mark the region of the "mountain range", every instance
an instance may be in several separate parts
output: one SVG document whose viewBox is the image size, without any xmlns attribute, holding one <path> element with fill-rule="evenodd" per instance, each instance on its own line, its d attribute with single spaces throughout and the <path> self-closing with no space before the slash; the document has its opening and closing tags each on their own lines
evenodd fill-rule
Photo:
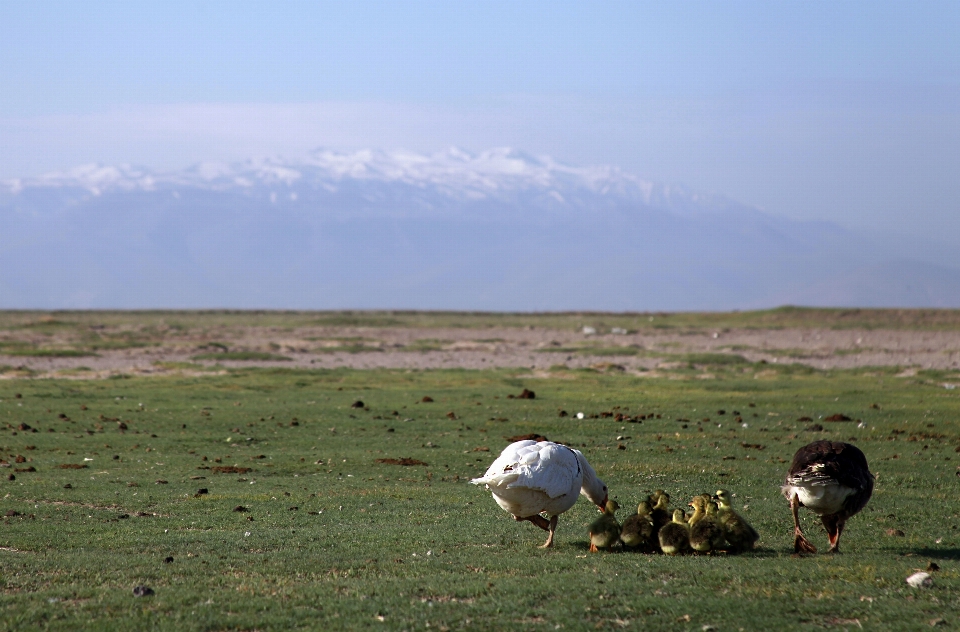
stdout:
<svg viewBox="0 0 960 632">
<path fill-rule="evenodd" d="M 429 156 L 406 152 L 319 150 L 298 159 L 257 159 L 235 164 L 202 163 L 183 170 L 159 173 L 142 167 L 90 165 L 42 176 L 0 182 L 0 308 L 263 308 L 308 309 L 369 308 L 488 310 L 720 310 L 771 307 L 784 304 L 834 306 L 960 307 L 960 269 L 951 244 L 843 227 L 835 223 L 791 220 L 718 196 L 648 181 L 613 167 L 576 167 L 506 148 L 472 154 L 455 148 Z"/>
</svg>

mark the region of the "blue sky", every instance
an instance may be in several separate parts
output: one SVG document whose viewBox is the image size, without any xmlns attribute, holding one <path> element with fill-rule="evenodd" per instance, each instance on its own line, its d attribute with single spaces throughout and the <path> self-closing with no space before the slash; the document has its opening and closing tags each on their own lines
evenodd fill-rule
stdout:
<svg viewBox="0 0 960 632">
<path fill-rule="evenodd" d="M 960 90 L 960 3 L 952 2 L 301 2 L 10 2 L 0 7 L 0 178 L 27 176 L 89 162 L 130 162 L 165 170 L 207 159 L 234 159 L 267 154 L 297 155 L 313 147 L 407 149 L 428 152 L 455 145 L 476 151 L 503 144 L 581 164 L 614 164 L 647 177 L 725 195 L 777 214 L 951 238 L 960 232 Z"/>
</svg>

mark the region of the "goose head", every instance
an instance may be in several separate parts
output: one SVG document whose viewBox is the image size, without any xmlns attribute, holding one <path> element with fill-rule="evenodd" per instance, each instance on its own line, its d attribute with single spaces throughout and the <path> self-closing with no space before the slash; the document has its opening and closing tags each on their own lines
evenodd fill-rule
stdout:
<svg viewBox="0 0 960 632">
<path fill-rule="evenodd" d="M 728 490 L 721 489 L 716 491 L 715 497 L 716 501 L 720 508 L 729 508 L 731 504 L 730 496 Z"/>
<path fill-rule="evenodd" d="M 609 499 L 607 486 L 597 475 L 595 471 L 586 460 L 584 456 L 579 451 L 573 450 L 579 460 L 583 476 L 582 481 L 581 494 L 587 497 L 590 501 L 596 505 L 601 513 L 605 511 L 606 505 Z"/>
</svg>

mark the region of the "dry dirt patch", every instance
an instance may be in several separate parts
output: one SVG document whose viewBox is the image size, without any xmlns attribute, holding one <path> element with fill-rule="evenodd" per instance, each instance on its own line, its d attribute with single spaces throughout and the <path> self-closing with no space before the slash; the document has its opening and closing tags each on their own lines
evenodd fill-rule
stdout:
<svg viewBox="0 0 960 632">
<path fill-rule="evenodd" d="M 186 373 L 194 376 L 220 372 L 223 368 L 261 366 L 296 368 L 345 368 L 364 369 L 525 368 L 542 375 L 554 368 L 614 367 L 631 373 L 685 366 L 685 357 L 700 354 L 725 354 L 753 362 L 801 364 L 819 369 L 896 366 L 918 369 L 960 369 L 960 331 L 821 329 L 673 329 L 587 335 L 579 330 L 538 327 L 371 327 L 337 326 L 282 328 L 263 326 L 218 326 L 186 330 L 168 329 L 137 333 L 145 340 L 116 348 L 105 345 L 89 356 L 22 355 L 23 349 L 82 348 L 85 332 L 65 328 L 39 334 L 33 329 L 16 328 L 0 329 L 0 380 L 33 377 L 63 377 L 77 379 L 97 379 L 123 374 L 138 375 Z M 254 358 L 282 352 L 291 360 L 230 360 L 243 352 Z M 128 324 L 111 334 L 127 335 Z M 21 355 L 3 355 L 10 348 Z M 105 336 L 112 330 L 97 330 Z"/>
</svg>

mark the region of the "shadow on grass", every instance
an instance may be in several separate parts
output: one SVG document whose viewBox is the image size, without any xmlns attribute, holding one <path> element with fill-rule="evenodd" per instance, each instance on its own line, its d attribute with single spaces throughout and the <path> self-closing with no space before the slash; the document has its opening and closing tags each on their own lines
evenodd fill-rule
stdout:
<svg viewBox="0 0 960 632">
<path fill-rule="evenodd" d="M 956 548 L 932 548 L 926 547 L 921 549 L 911 550 L 903 550 L 899 551 L 900 556 L 909 553 L 919 557 L 939 559 L 960 560 L 960 549 Z"/>
<path fill-rule="evenodd" d="M 763 548 L 758 548 L 747 552 L 737 553 L 722 551 L 714 553 L 688 553 L 678 557 L 728 558 L 741 557 L 766 559 L 781 558 L 791 553 L 789 551 Z M 640 556 L 665 556 L 659 552 L 653 553 L 630 549 L 622 545 L 618 545 L 603 554 L 620 554 Z M 568 542 L 563 546 L 576 548 L 580 552 L 589 552 L 590 540 L 578 540 L 573 542 Z"/>
</svg>

